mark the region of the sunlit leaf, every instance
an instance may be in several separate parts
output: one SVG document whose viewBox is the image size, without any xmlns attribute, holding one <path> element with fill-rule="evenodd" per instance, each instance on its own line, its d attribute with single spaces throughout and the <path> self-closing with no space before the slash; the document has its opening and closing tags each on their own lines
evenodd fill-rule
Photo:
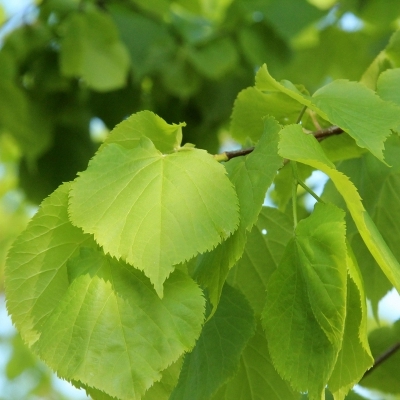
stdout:
<svg viewBox="0 0 400 400">
<path fill-rule="evenodd" d="M 264 93 L 255 87 L 250 87 L 239 93 L 235 102 L 232 117 L 231 127 L 232 135 L 239 142 L 244 143 L 248 137 L 255 142 L 259 140 L 262 135 L 264 125 L 263 118 L 267 116 L 272 116 L 280 123 L 294 123 L 302 107 L 298 102 L 283 94 L 278 92 L 268 93 Z"/>
<path fill-rule="evenodd" d="M 142 398 L 142 400 L 169 400 L 172 392 L 178 382 L 179 377 L 182 366 L 183 360 L 183 356 L 169 366 L 169 367 L 162 371 L 162 377 L 160 381 L 155 382 L 153 386 L 148 390 Z"/>
<path fill-rule="evenodd" d="M 241 225 L 249 231 L 256 222 L 268 188 L 272 183 L 277 172 L 283 165 L 283 160 L 278 154 L 279 132 L 281 128 L 275 119 L 271 117 L 265 117 L 263 121 L 264 126 L 262 135 L 255 148 L 250 154 L 245 157 L 238 157 L 229 161 L 226 166 L 230 180 L 234 183 L 239 198 L 240 208 Z"/>
<path fill-rule="evenodd" d="M 56 308 L 69 285 L 66 264 L 69 259 L 79 253 L 79 247 L 83 245 L 87 246 L 95 244 L 91 236 L 83 233 L 80 229 L 72 225 L 68 219 L 67 206 L 70 182 L 62 186 L 43 202 L 40 209 L 28 225 L 27 229 L 17 238 L 10 252 L 5 271 L 7 306 L 14 322 L 26 343 L 31 345 L 39 339 L 45 322 L 49 316 Z"/>
<path fill-rule="evenodd" d="M 400 109 L 393 104 L 383 101 L 371 90 L 359 83 L 342 80 L 334 81 L 316 91 L 312 97 L 302 94 L 290 81 L 277 82 L 268 72 L 265 64 L 256 75 L 256 87 L 261 90 L 279 91 L 284 93 L 316 112 L 323 118 L 338 126 L 354 138 L 359 146 L 367 149 L 383 162 L 383 143 L 391 133 L 391 129 L 396 128 L 400 123 Z M 368 109 L 368 118 L 365 118 L 365 109 Z"/>
<path fill-rule="evenodd" d="M 80 175 L 73 185 L 70 198 L 70 215 L 73 223 L 92 234 L 105 251 L 111 255 L 125 260 L 136 268 L 142 270 L 150 279 L 159 295 L 163 293 L 163 283 L 173 270 L 175 265 L 189 259 L 198 253 L 210 250 L 236 230 L 238 222 L 237 196 L 222 166 L 204 151 L 190 148 L 164 156 L 154 146 L 148 138 L 143 137 L 137 147 L 128 149 L 113 143 L 108 145 L 92 159 L 87 170 Z"/>
<path fill-rule="evenodd" d="M 197 285 L 181 271 L 175 271 L 165 283 L 164 298 L 160 299 L 154 291 L 150 282 L 141 272 L 94 249 L 82 248 L 80 254 L 68 263 L 69 286 L 56 307 L 43 325 L 41 336 L 33 346 L 33 350 L 63 377 L 80 381 L 121 399 L 140 399 L 144 392 L 156 381 L 161 379 L 161 371 L 177 360 L 184 351 L 190 350 L 199 334 L 203 320 L 204 299 Z"/>
<path fill-rule="evenodd" d="M 310 165 L 315 168 L 320 170 L 329 176 L 344 199 L 351 215 L 363 240 L 376 261 L 391 283 L 400 291 L 400 265 L 387 245 L 375 225 L 371 218 L 364 208 L 359 193 L 348 177 L 336 170 L 336 169 L 326 156 L 315 138 L 311 135 L 307 135 L 303 133 L 301 127 L 297 125 L 286 126 L 281 132 L 280 151 L 281 156 Z"/>
<path fill-rule="evenodd" d="M 267 189 L 271 185 L 277 170 L 282 164 L 282 159 L 278 154 L 278 135 L 280 127 L 272 117 L 264 119 L 264 133 L 253 151 L 245 157 L 233 159 L 226 163 L 229 178 L 235 186 L 239 201 L 240 209 L 240 223 L 237 231 L 213 250 L 199 256 L 197 262 L 195 273 L 197 280 L 208 289 L 209 297 L 215 311 L 226 278 L 229 271 L 242 255 L 246 241 L 246 234 L 256 222 L 264 200 Z"/>
<path fill-rule="evenodd" d="M 142 137 L 148 137 L 159 151 L 163 153 L 169 153 L 178 150 L 181 144 L 182 138 L 182 127 L 186 124 L 168 124 L 160 117 L 149 111 L 141 111 L 131 116 L 117 125 L 112 131 L 101 148 L 111 143 L 116 143 L 128 149 L 132 149 L 138 146 Z"/>
</svg>

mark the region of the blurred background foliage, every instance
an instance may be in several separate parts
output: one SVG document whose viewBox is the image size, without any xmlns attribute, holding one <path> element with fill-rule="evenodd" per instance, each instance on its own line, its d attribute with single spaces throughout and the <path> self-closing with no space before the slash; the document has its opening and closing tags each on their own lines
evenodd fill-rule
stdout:
<svg viewBox="0 0 400 400">
<path fill-rule="evenodd" d="M 37 205 L 61 183 L 75 178 L 77 172 L 84 169 L 101 141 L 114 126 L 130 114 L 145 109 L 152 110 L 170 123 L 186 122 L 183 140 L 214 153 L 231 141 L 229 134 L 230 117 L 234 101 L 239 92 L 254 83 L 255 72 L 265 62 L 275 78 L 303 84 L 311 92 L 331 80 L 340 78 L 359 80 L 369 65 L 386 45 L 392 33 L 400 27 L 400 2 L 396 0 L 240 0 L 59 0 L 28 1 L 14 14 L 9 12 L 13 0 L 3 0 L 0 4 L 1 39 L 0 50 L 0 294 L 3 300 L 2 272 L 8 247 L 36 210 Z M 12 329 L 0 320 L 0 399 L 60 399 L 84 394 L 65 394 L 47 368 L 32 356 Z M 399 329 L 386 328 L 391 330 L 378 333 L 393 338 Z M 0 313 L 6 315 L 3 303 Z"/>
</svg>

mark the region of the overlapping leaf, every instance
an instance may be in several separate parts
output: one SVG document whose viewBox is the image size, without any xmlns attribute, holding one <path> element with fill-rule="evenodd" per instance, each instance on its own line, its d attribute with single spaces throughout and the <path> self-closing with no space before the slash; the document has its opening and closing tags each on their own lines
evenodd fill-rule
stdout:
<svg viewBox="0 0 400 400">
<path fill-rule="evenodd" d="M 106 255 L 98 249 L 92 237 L 70 223 L 67 212 L 68 194 L 71 183 L 63 185 L 44 202 L 24 233 L 16 241 L 11 252 L 6 271 L 8 309 L 24 339 L 40 357 L 66 379 L 79 381 L 86 385 L 122 399 L 138 399 L 156 381 L 161 379 L 161 372 L 192 347 L 200 332 L 204 316 L 204 299 L 198 286 L 183 272 L 175 271 L 165 284 L 165 294 L 162 301 L 155 293 L 149 280 L 139 271 Z"/>
<path fill-rule="evenodd" d="M 367 149 L 379 159 L 383 161 L 383 143 L 387 137 L 391 134 L 391 129 L 395 129 L 400 123 L 399 115 L 400 109 L 389 102 L 384 102 L 369 89 L 359 83 L 342 80 L 337 80 L 319 89 L 312 97 L 312 103 L 326 114 L 331 123 L 339 126 L 351 136 L 354 138 L 359 146 Z M 368 119 L 365 115 L 365 110 L 368 110 Z"/>
<path fill-rule="evenodd" d="M 204 299 L 198 286 L 186 275 L 180 271 L 175 271 L 165 284 L 165 292 L 162 301 L 155 293 L 149 280 L 139 271 L 122 262 L 116 260 L 96 249 L 82 248 L 79 256 L 72 259 L 68 264 L 69 288 L 42 328 L 43 332 L 33 347 L 34 351 L 63 377 L 77 380 L 121 399 L 140 399 L 144 392 L 156 381 L 161 380 L 161 371 L 178 359 L 181 354 L 191 348 L 199 334 L 203 320 Z"/>
<path fill-rule="evenodd" d="M 199 255 L 195 261 L 194 275 L 198 283 L 208 289 L 208 295 L 210 302 L 213 306 L 212 313 L 216 311 L 225 281 L 229 271 L 240 258 L 242 256 L 246 242 L 246 231 L 239 226 L 238 230 L 231 236 L 211 251 Z"/>
<path fill-rule="evenodd" d="M 39 338 L 47 319 L 55 309 L 68 288 L 68 280 L 66 262 L 72 257 L 79 254 L 79 246 L 95 245 L 93 238 L 71 224 L 68 218 L 67 207 L 70 182 L 63 185 L 44 201 L 39 211 L 33 218 L 26 229 L 16 240 L 10 252 L 5 272 L 6 286 L 7 308 L 13 319 L 25 342 L 30 345 L 34 344 Z"/>
<path fill-rule="evenodd" d="M 87 232 L 92 233 L 105 252 L 125 260 L 136 268 L 142 270 L 150 279 L 159 295 L 162 296 L 164 281 L 174 269 L 174 265 L 182 262 L 197 254 L 211 249 L 234 232 L 237 227 L 239 218 L 236 193 L 222 166 L 204 151 L 190 148 L 167 155 L 160 153 L 148 138 L 142 137 L 138 146 L 128 149 L 114 143 L 108 145 L 92 159 L 87 170 L 80 175 L 73 185 L 70 198 L 70 215 L 72 222 Z"/>
<path fill-rule="evenodd" d="M 400 394 L 400 383 L 398 379 L 398 372 L 400 360 L 400 352 L 397 351 L 391 355 L 388 359 L 377 368 L 376 368 L 367 376 L 361 380 L 360 385 L 369 388 L 388 394 L 388 396 L 381 395 L 383 399 L 384 397 L 390 398 L 391 396 Z M 376 359 L 391 349 L 400 342 L 400 320 L 396 320 L 392 326 L 383 326 L 376 329 L 371 332 L 368 337 L 373 355 Z"/>
<path fill-rule="evenodd" d="M 191 353 L 186 355 L 178 383 L 169 400 L 208 400 L 220 386 L 235 374 L 239 366 L 241 354 L 247 342 L 254 333 L 255 326 L 253 313 L 242 293 L 225 284 L 217 310 L 213 316 L 205 325 L 195 347 Z"/>
<path fill-rule="evenodd" d="M 277 119 L 279 123 L 294 123 L 302 107 L 298 102 L 283 94 L 278 92 L 268 93 L 264 93 L 255 87 L 250 87 L 239 93 L 235 102 L 232 114 L 231 131 L 233 137 L 241 143 L 245 143 L 246 139 L 249 138 L 255 142 L 259 140 L 263 132 L 263 118 L 269 115 Z"/>
<path fill-rule="evenodd" d="M 362 238 L 358 232 L 351 234 L 349 238 L 352 248 L 356 257 L 360 262 L 359 266 L 362 273 L 365 293 L 371 303 L 371 308 L 373 315 L 376 320 L 379 320 L 379 301 L 393 288 L 393 284 L 388 280 L 386 276 L 380 268 L 366 246 Z"/>
<path fill-rule="evenodd" d="M 281 132 L 280 150 L 280 156 L 304 163 L 322 171 L 329 176 L 344 199 L 351 215 L 364 242 L 376 261 L 391 283 L 400 291 L 400 265 L 387 245 L 369 215 L 364 208 L 357 190 L 348 177 L 338 171 L 325 155 L 316 139 L 311 135 L 307 135 L 303 133 L 301 127 L 297 125 L 291 125 L 284 128 Z"/>
<path fill-rule="evenodd" d="M 343 400 L 349 391 L 363 376 L 366 370 L 372 366 L 373 360 L 369 347 L 367 336 L 367 317 L 365 297 L 362 285 L 362 279 L 359 271 L 355 264 L 355 260 L 348 256 L 347 263 L 349 269 L 349 273 L 347 281 L 347 290 L 346 319 L 342 347 L 338 355 L 336 364 L 328 383 L 330 391 L 333 393 L 335 400 Z"/>
<path fill-rule="evenodd" d="M 398 30 L 393 33 L 386 48 L 381 51 L 362 76 L 360 81 L 368 87 L 375 91 L 377 83 L 379 77 L 381 73 L 391 68 L 400 67 L 400 59 L 399 55 L 400 47 L 400 31 Z"/>
<path fill-rule="evenodd" d="M 280 262 L 286 246 L 288 242 L 293 235 L 293 230 L 292 223 L 287 215 L 273 208 L 267 207 L 263 207 L 256 224 L 247 236 L 247 240 L 243 255 L 236 265 L 232 269 L 227 279 L 229 283 L 243 292 L 253 308 L 256 314 L 260 315 L 265 305 L 266 293 L 266 287 L 270 277 Z"/>
<path fill-rule="evenodd" d="M 116 143 L 126 148 L 131 149 L 139 145 L 141 137 L 148 137 L 159 151 L 163 153 L 170 153 L 177 150 L 180 146 L 182 139 L 182 127 L 186 124 L 168 124 L 160 117 L 150 111 L 145 110 L 134 114 L 116 126 L 106 140 L 102 147 L 112 143 Z"/>
<path fill-rule="evenodd" d="M 383 143 L 391 133 L 391 129 L 395 129 L 400 123 L 400 109 L 392 103 L 383 101 L 371 90 L 359 83 L 342 80 L 336 80 L 316 91 L 311 97 L 301 93 L 290 81 L 277 82 L 269 73 L 265 64 L 256 75 L 256 89 L 271 91 L 279 91 L 284 93 L 316 112 L 323 118 L 340 127 L 356 140 L 359 146 L 367 149 L 383 162 Z M 365 116 L 368 109 L 368 118 Z"/>
<path fill-rule="evenodd" d="M 280 126 L 273 117 L 267 117 L 263 119 L 264 127 L 263 134 L 253 152 L 245 157 L 240 157 L 230 160 L 226 165 L 229 177 L 234 184 L 239 197 L 241 226 L 247 230 L 251 230 L 256 222 L 264 200 L 267 189 L 271 185 L 276 174 L 283 164 L 283 160 L 278 154 L 278 147 Z"/>
<path fill-rule="evenodd" d="M 340 163 L 338 169 L 351 179 L 352 183 L 357 187 L 365 207 L 397 260 L 400 260 L 400 250 L 397 244 L 400 231 L 397 223 L 400 219 L 400 196 L 398 185 L 400 174 L 400 166 L 399 157 L 400 141 L 398 135 L 392 135 L 385 144 L 385 158 L 391 167 L 384 165 L 369 153 L 364 154 L 361 158 L 347 161 Z M 378 301 L 391 289 L 392 285 L 379 268 L 363 242 L 356 228 L 350 224 L 348 232 L 351 245 L 360 263 L 360 268 L 362 272 L 367 295 L 371 301 L 374 315 L 377 316 Z M 328 183 L 324 192 L 324 198 L 334 202 L 340 206 L 340 200 L 344 204 L 334 187 L 332 183 Z"/>
<path fill-rule="evenodd" d="M 295 389 L 308 392 L 310 399 L 319 399 L 332 372 L 341 346 L 344 329 L 346 297 L 346 254 L 344 212 L 332 205 L 317 204 L 313 213 L 297 225 L 295 238 L 290 241 L 280 264 L 271 277 L 267 286 L 267 299 L 262 318 L 267 335 L 272 360 L 280 375 L 288 380 Z"/>
<path fill-rule="evenodd" d="M 282 379 L 276 371 L 269 354 L 267 341 L 261 328 L 258 328 L 255 335 L 249 342 L 242 354 L 238 371 L 236 375 L 213 396 L 212 400 L 263 400 L 267 399 L 280 400 L 294 400 L 298 399 L 298 394 L 293 391 L 288 383 Z"/>
<path fill-rule="evenodd" d="M 178 380 L 183 360 L 183 355 L 178 360 L 173 363 L 163 371 L 161 379 L 153 384 L 145 393 L 141 398 L 141 400 L 169 400 L 170 395 Z M 96 400 L 116 400 L 116 398 L 107 394 L 101 390 L 88 386 L 76 381 L 70 382 L 77 388 L 85 390 L 87 395 Z"/>
<path fill-rule="evenodd" d="M 169 400 L 172 392 L 176 385 L 177 385 L 183 361 L 183 355 L 176 362 L 172 364 L 166 369 L 162 371 L 162 377 L 160 381 L 155 382 L 153 386 L 145 393 L 141 400 Z"/>
<path fill-rule="evenodd" d="M 271 117 L 264 119 L 264 134 L 252 153 L 245 157 L 237 158 L 229 161 L 226 166 L 230 180 L 234 183 L 239 200 L 240 208 L 240 224 L 236 233 L 212 251 L 201 255 L 198 259 L 195 274 L 198 281 L 203 285 L 208 288 L 210 301 L 216 308 L 225 280 L 230 269 L 242 256 L 246 240 L 246 231 L 251 229 L 255 223 L 260 212 L 268 188 L 271 184 L 278 168 L 282 165 L 282 159 L 278 154 L 278 134 L 281 126 Z"/>
<path fill-rule="evenodd" d="M 400 68 L 390 69 L 385 71 L 381 73 L 377 82 L 377 92 L 382 99 L 386 101 L 391 101 L 396 104 L 400 105 L 400 96 L 399 91 L 394 88 L 399 88 L 400 82 Z"/>
</svg>

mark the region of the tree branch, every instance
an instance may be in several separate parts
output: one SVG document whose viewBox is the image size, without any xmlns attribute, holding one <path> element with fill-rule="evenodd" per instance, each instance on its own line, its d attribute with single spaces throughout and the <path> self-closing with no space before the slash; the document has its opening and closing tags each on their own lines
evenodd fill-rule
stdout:
<svg viewBox="0 0 400 400">
<path fill-rule="evenodd" d="M 383 353 L 376 358 L 374 363 L 372 367 L 364 373 L 363 377 L 361 378 L 363 379 L 370 374 L 378 367 L 393 355 L 400 349 L 400 342 L 398 342 L 388 349 Z"/>
<path fill-rule="evenodd" d="M 230 151 L 227 151 L 223 153 L 214 155 L 214 158 L 218 161 L 228 161 L 233 158 L 246 155 L 250 153 L 254 150 L 254 147 L 248 147 L 250 148 Z M 344 132 L 340 127 L 336 126 L 332 126 L 327 128 L 315 131 L 311 133 L 319 142 L 331 136 L 340 134 Z"/>
<path fill-rule="evenodd" d="M 340 127 L 336 126 L 332 126 L 325 129 L 322 129 L 318 131 L 316 131 L 312 133 L 315 138 L 319 141 L 320 141 L 328 137 L 335 135 L 340 134 L 344 132 Z"/>
</svg>

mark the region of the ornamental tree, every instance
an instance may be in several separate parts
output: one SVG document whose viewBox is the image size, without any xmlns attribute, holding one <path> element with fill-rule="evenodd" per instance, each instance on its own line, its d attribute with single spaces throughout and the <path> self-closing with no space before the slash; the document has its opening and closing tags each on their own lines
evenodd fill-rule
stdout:
<svg viewBox="0 0 400 400">
<path fill-rule="evenodd" d="M 26 346 L 55 372 L 94 399 L 248 400 L 255 399 L 358 399 L 356 385 L 394 395 L 400 394 L 398 379 L 400 336 L 399 323 L 387 324 L 379 318 L 378 302 L 390 289 L 400 291 L 399 238 L 400 226 L 400 96 L 400 32 L 390 29 L 400 7 L 371 0 L 365 4 L 321 2 L 270 1 L 263 4 L 241 1 L 71 1 L 42 1 L 31 20 L 11 31 L 0 52 L 1 123 L 4 143 L 19 147 L 19 185 L 29 200 L 41 206 L 10 247 L 4 269 L 6 307 Z M 317 170 L 328 179 L 322 193 L 318 193 L 307 179 Z M 89 125 L 100 121 L 111 131 L 100 138 L 89 134 Z M 351 52 L 357 64 L 348 66 L 348 58 L 328 58 L 333 50 L 339 55 Z M 349 46 L 349 41 L 368 44 L 363 50 Z M 316 55 L 323 55 L 317 66 L 312 62 Z M 344 25 L 352 17 L 352 27 Z"/>
</svg>

